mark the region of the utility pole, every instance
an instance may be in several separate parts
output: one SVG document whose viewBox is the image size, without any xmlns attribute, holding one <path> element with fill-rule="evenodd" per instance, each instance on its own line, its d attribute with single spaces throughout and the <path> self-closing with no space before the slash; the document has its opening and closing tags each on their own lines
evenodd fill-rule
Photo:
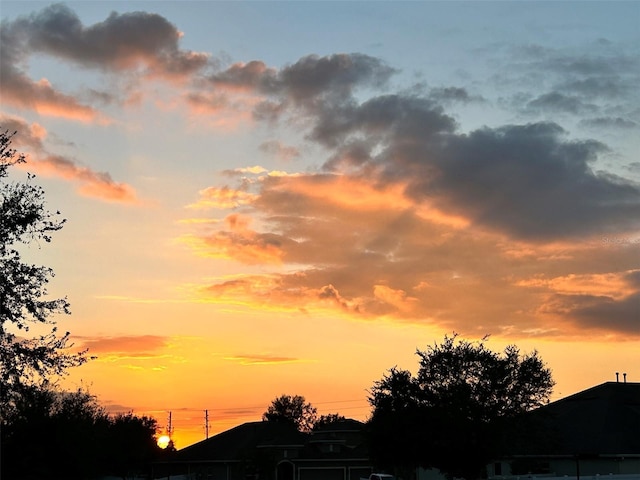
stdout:
<svg viewBox="0 0 640 480">
<path fill-rule="evenodd" d="M 173 429 L 172 426 L 172 413 L 170 410 L 168 413 L 167 436 L 171 437 Z"/>
<path fill-rule="evenodd" d="M 208 410 L 205 410 L 205 438 L 208 439 L 209 437 L 209 419 Z"/>
</svg>

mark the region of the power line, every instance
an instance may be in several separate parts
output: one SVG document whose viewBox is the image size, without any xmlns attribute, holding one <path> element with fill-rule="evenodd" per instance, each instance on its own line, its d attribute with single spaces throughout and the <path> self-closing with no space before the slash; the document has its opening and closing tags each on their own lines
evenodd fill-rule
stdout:
<svg viewBox="0 0 640 480">
<path fill-rule="evenodd" d="M 173 411 L 176 412 L 189 412 L 202 411 L 202 408 L 181 407 L 179 408 L 149 409 L 140 409 L 137 411 L 144 413 L 161 413 Z M 236 406 L 212 408 L 206 409 L 209 411 L 233 411 L 257 409 L 261 409 L 266 408 L 265 405 L 257 405 L 253 406 Z M 348 399 L 344 400 L 336 400 L 321 402 L 316 402 L 312 403 L 313 406 L 322 405 L 341 403 L 362 402 L 364 399 Z M 113 411 L 110 413 L 127 413 L 133 410 L 123 410 L 121 411 Z M 360 407 L 343 407 L 351 409 Z"/>
</svg>

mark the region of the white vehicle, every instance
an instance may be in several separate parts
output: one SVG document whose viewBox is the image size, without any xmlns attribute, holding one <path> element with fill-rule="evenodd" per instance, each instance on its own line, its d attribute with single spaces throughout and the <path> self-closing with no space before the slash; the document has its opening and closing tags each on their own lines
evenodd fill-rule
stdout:
<svg viewBox="0 0 640 480">
<path fill-rule="evenodd" d="M 362 478 L 361 476 L 360 480 L 395 480 L 394 476 L 390 474 L 378 473 L 373 473 L 367 478 Z"/>
</svg>

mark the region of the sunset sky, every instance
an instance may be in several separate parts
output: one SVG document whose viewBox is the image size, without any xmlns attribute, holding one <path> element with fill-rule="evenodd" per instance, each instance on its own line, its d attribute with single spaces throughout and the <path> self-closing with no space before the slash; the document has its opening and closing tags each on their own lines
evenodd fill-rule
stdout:
<svg viewBox="0 0 640 480">
<path fill-rule="evenodd" d="M 616 370 L 640 382 L 640 2 L 146 2 L 92 1 L 57 3 L 1 0 L 0 126 L 18 132 L 12 145 L 29 156 L 27 166 L 13 175 L 18 181 L 35 172 L 51 210 L 60 210 L 67 223 L 50 244 L 27 248 L 28 260 L 54 268 L 50 294 L 68 297 L 73 315 L 57 318 L 61 331 L 70 330 L 76 346 L 99 358 L 72 371 L 64 385 L 88 387 L 109 410 L 155 415 L 163 427 L 171 410 L 176 444 L 180 448 L 204 438 L 204 409 L 209 410 L 211 434 L 260 417 L 272 399 L 284 393 L 303 395 L 320 410 L 364 420 L 368 417 L 367 389 L 393 365 L 416 371 L 416 352 L 454 332 L 471 341 L 490 335 L 487 346 L 497 351 L 514 342 L 524 353 L 537 349 L 557 380 L 553 399 L 614 379 Z"/>
</svg>

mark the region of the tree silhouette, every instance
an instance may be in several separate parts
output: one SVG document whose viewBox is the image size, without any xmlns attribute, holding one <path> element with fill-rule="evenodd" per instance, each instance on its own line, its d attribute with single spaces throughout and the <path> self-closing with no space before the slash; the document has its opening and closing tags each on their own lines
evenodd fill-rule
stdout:
<svg viewBox="0 0 640 480">
<path fill-rule="evenodd" d="M 337 413 L 329 413 L 331 414 L 322 415 L 316 420 L 313 426 L 313 430 L 317 430 L 330 425 L 344 421 L 347 418 Z"/>
<path fill-rule="evenodd" d="M 150 461 L 159 458 L 163 453 L 155 442 L 157 424 L 155 419 L 130 413 L 111 416 L 99 404 L 95 396 L 82 389 L 74 391 L 61 391 L 51 387 L 33 386 L 24 386 L 16 400 L 2 430 L 2 473 L 8 478 L 34 479 L 49 478 L 84 479 L 113 475 L 128 478 L 139 473 L 146 473 Z"/>
<path fill-rule="evenodd" d="M 317 409 L 307 402 L 303 396 L 295 395 L 283 395 L 273 400 L 262 417 L 263 421 L 281 422 L 293 424 L 299 431 L 308 432 L 312 430 L 317 418 Z"/>
<path fill-rule="evenodd" d="M 424 351 L 418 350 L 419 368 L 415 377 L 409 371 L 393 368 L 380 380 L 374 383 L 369 400 L 374 410 L 368 425 L 372 458 L 382 467 L 398 467 L 409 470 L 418 466 L 438 468 L 449 477 L 480 478 L 483 469 L 490 460 L 505 451 L 501 439 L 506 424 L 511 428 L 522 413 L 547 403 L 554 384 L 551 374 L 535 351 L 522 356 L 516 346 L 508 346 L 501 355 L 485 348 L 486 339 L 473 343 L 458 339 L 455 333 Z"/>
<path fill-rule="evenodd" d="M 50 242 L 52 233 L 61 229 L 66 220 L 59 218 L 59 212 L 51 213 L 46 209 L 43 189 L 33 184 L 34 175 L 27 174 L 27 180 L 22 182 L 10 181 L 9 168 L 26 162 L 25 156 L 11 147 L 13 135 L 5 131 L 0 133 L 0 422 L 7 414 L 6 409 L 11 407 L 12 395 L 19 393 L 21 386 L 35 385 L 47 380 L 50 376 L 62 374 L 70 367 L 83 363 L 87 358 L 84 353 L 69 353 L 65 350 L 68 346 L 69 332 L 59 335 L 54 325 L 48 333 L 29 337 L 28 332 L 32 325 L 56 324 L 50 317 L 55 314 L 70 314 L 67 298 L 48 299 L 46 285 L 54 274 L 51 268 L 29 264 L 23 261 L 19 248 L 22 245 L 36 244 L 40 247 L 41 242 Z"/>
</svg>

